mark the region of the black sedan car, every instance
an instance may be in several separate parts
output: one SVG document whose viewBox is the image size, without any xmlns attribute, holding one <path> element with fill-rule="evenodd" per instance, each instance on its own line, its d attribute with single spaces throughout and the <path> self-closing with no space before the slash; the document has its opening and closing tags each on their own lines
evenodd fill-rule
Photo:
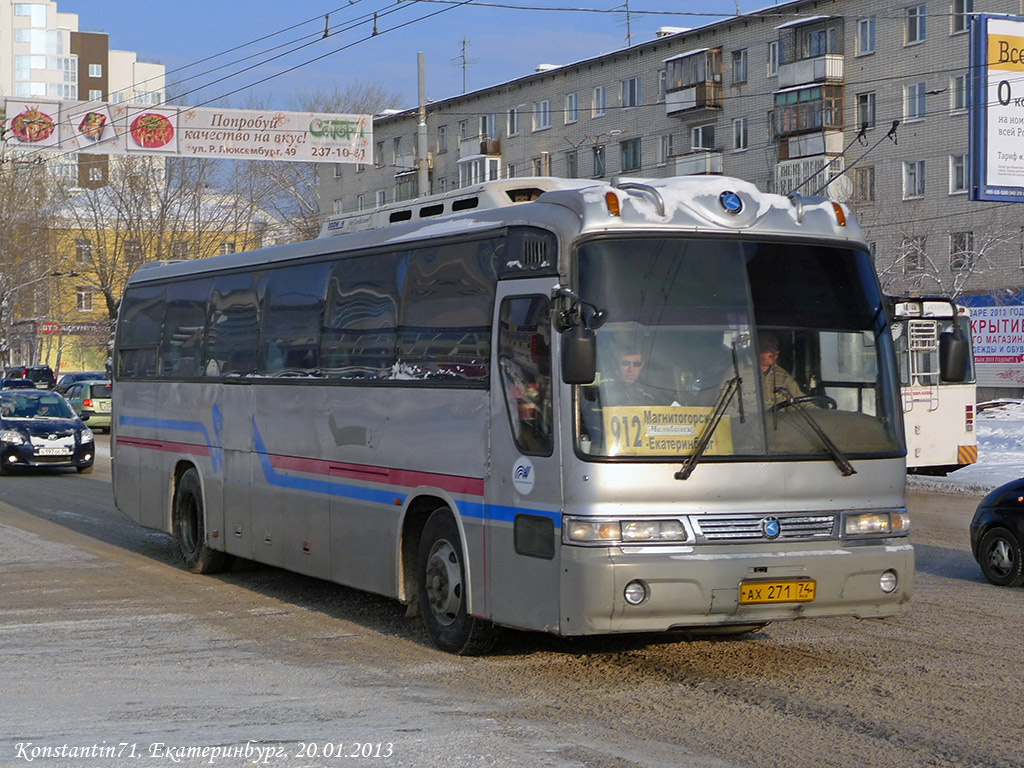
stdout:
<svg viewBox="0 0 1024 768">
<path fill-rule="evenodd" d="M 39 390 L 1 390 L 0 395 L 0 473 L 18 468 L 41 467 L 73 467 L 82 474 L 92 472 L 95 454 L 93 433 L 74 412 L 66 400 L 56 393 Z"/>
<path fill-rule="evenodd" d="M 993 584 L 1000 586 L 1024 586 L 1024 559 L 1022 555 L 1022 543 L 1024 539 L 1024 477 L 1003 485 L 989 493 L 978 506 L 970 525 L 970 536 L 972 551 L 986 579 Z"/>
</svg>

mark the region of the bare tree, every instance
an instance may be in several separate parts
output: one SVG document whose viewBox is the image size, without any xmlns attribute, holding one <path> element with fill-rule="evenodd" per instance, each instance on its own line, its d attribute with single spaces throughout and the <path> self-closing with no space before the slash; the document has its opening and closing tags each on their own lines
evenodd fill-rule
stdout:
<svg viewBox="0 0 1024 768">
<path fill-rule="evenodd" d="M 0 364 L 6 367 L 11 361 L 12 332 L 16 318 L 36 318 L 46 313 L 52 292 L 50 283 L 56 268 L 48 243 L 46 203 L 63 195 L 63 183 L 44 163 L 0 155 Z M 35 336 L 34 322 L 30 335 Z"/>
<path fill-rule="evenodd" d="M 321 220 L 319 175 L 323 164 L 264 161 L 250 161 L 248 170 L 252 175 L 246 185 L 258 201 L 285 224 L 291 240 L 305 240 L 315 238 L 319 232 Z M 402 96 L 379 84 L 367 83 L 353 83 L 343 87 L 336 85 L 330 89 L 320 88 L 297 92 L 289 100 L 289 109 L 295 111 L 361 114 L 375 114 L 387 106 L 398 103 Z M 254 109 L 266 106 L 259 103 L 250 103 L 247 108 Z"/>
<path fill-rule="evenodd" d="M 971 230 L 958 228 L 955 217 L 949 226 L 938 228 L 927 223 L 914 223 L 900 228 L 900 240 L 890 260 L 878 255 L 876 262 L 883 291 L 895 294 L 904 293 L 935 294 L 958 298 L 970 289 L 987 290 L 998 282 L 995 275 L 1006 270 L 1006 246 L 1022 236 L 1018 225 L 994 214 L 971 218 Z"/>
</svg>

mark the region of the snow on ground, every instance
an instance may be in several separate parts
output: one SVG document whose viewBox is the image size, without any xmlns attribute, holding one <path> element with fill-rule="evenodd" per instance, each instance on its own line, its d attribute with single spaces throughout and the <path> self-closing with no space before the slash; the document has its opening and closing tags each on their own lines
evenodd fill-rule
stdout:
<svg viewBox="0 0 1024 768">
<path fill-rule="evenodd" d="M 1024 476 L 1024 400 L 1005 400 L 996 405 L 982 403 L 976 417 L 976 428 L 978 436 L 978 462 L 951 473 L 945 477 L 935 477 L 908 475 L 908 489 L 930 490 L 969 494 L 983 494 L 1000 485 Z"/>
</svg>

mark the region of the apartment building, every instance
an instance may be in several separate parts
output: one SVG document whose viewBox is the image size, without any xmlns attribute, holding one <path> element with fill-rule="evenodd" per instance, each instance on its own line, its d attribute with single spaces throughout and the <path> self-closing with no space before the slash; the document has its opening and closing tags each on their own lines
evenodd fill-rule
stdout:
<svg viewBox="0 0 1024 768">
<path fill-rule="evenodd" d="M 536 175 L 596 178 L 721 173 L 742 178 L 770 191 L 828 194 L 851 205 L 866 232 L 887 290 L 982 294 L 1020 286 L 1024 272 L 1024 207 L 968 201 L 968 23 L 971 13 L 1022 14 L 1022 0 L 799 0 L 689 30 L 661 34 L 654 40 L 569 65 L 540 67 L 528 76 L 428 105 L 430 188 L 434 194 L 488 179 Z M 374 122 L 374 164 L 323 166 L 321 199 L 323 213 L 356 211 L 416 196 L 416 109 L 379 116 Z"/>
<path fill-rule="evenodd" d="M 0 98 L 37 99 L 42 101 L 79 100 L 157 104 L 164 99 L 164 65 L 141 61 L 134 52 L 110 49 L 107 33 L 80 31 L 78 14 L 60 12 L 55 0 L 22 3 L 0 0 Z M 60 171 L 73 185 L 83 188 L 95 188 L 108 183 L 110 161 L 106 156 L 81 154 L 59 158 Z"/>
</svg>

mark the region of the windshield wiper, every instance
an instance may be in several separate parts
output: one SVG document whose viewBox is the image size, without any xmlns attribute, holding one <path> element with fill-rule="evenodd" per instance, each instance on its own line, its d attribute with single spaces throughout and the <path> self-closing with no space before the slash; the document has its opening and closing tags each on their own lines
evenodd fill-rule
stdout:
<svg viewBox="0 0 1024 768">
<path fill-rule="evenodd" d="M 704 454 L 728 407 L 736 394 L 740 392 L 740 398 L 738 402 L 740 423 L 745 421 L 741 392 L 742 378 L 739 373 L 735 341 L 732 348 L 733 363 L 735 376 L 724 382 L 717 396 L 711 417 L 697 442 L 691 455 L 686 458 L 681 469 L 674 474 L 674 478 L 678 480 L 687 480 Z"/>
<path fill-rule="evenodd" d="M 782 387 L 777 387 L 774 392 L 782 394 L 787 398 L 778 405 L 783 408 L 793 406 L 795 411 L 802 417 L 819 439 L 844 477 L 857 473 L 851 463 L 843 453 L 806 409 L 797 404 L 789 391 Z"/>
</svg>

